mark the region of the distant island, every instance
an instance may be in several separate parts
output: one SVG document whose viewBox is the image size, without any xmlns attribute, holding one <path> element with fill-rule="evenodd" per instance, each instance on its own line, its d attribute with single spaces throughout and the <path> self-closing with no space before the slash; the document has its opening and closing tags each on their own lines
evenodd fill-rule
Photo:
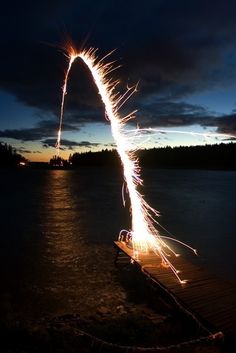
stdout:
<svg viewBox="0 0 236 353">
<path fill-rule="evenodd" d="M 161 148 L 143 149 L 137 152 L 141 167 L 158 168 L 193 169 L 209 169 L 236 170 L 236 143 L 224 143 L 209 145 L 171 147 L 169 146 Z M 10 145 L 0 143 L 0 167 L 22 167 L 52 169 L 75 169 L 87 166 L 102 167 L 120 168 L 120 161 L 116 150 L 104 150 L 97 152 L 74 153 L 69 156 L 68 160 L 62 158 L 58 156 L 53 156 L 49 162 L 32 162 L 28 161 L 22 156 Z"/>
<path fill-rule="evenodd" d="M 236 143 L 228 143 L 226 144 L 222 143 L 220 144 L 197 146 L 189 146 L 171 147 L 169 146 L 161 148 L 145 149 L 137 151 L 141 167 L 162 168 L 177 168 L 216 169 L 223 169 L 236 170 Z M 77 168 L 84 166 L 96 166 L 119 167 L 120 163 L 116 150 L 108 151 L 110 150 L 104 150 L 100 152 L 75 153 L 69 157 L 67 163 L 68 167 Z"/>
</svg>

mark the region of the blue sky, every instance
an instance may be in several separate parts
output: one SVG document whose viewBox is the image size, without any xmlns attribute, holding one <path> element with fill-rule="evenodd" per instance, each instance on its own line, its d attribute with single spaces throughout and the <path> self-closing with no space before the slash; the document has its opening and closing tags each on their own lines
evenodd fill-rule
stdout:
<svg viewBox="0 0 236 353">
<path fill-rule="evenodd" d="M 31 160 L 49 160 L 55 153 L 56 133 L 58 126 L 61 92 L 67 61 L 63 53 L 63 46 L 70 37 L 78 50 L 92 46 L 99 48 L 98 52 L 101 57 L 110 50 L 116 49 L 111 58 L 122 66 L 113 75 L 121 81 L 119 89 L 123 92 L 127 84 L 133 84 L 139 81 L 139 91 L 128 102 L 124 113 L 138 108 L 136 123 L 145 128 L 150 127 L 159 129 L 223 133 L 227 135 L 219 139 L 177 134 L 157 134 L 144 137 L 142 147 L 148 148 L 169 145 L 186 145 L 233 141 L 236 134 L 236 5 L 234 1 L 217 2 L 210 0 L 177 1 L 177 0 L 120 1 L 118 8 L 115 0 L 104 0 L 97 2 L 91 0 L 49 1 L 43 0 L 39 2 L 4 3 L 0 16 L 1 33 L 0 38 L 2 53 L 0 60 L 0 141 L 9 143 L 16 147 L 18 151 Z M 77 151 L 97 150 L 114 147 L 109 125 L 104 118 L 104 111 L 89 73 L 82 63 L 77 61 L 71 71 L 66 102 L 61 154 L 65 157 Z"/>
<path fill-rule="evenodd" d="M 188 103 L 196 105 L 200 105 L 215 113 L 219 116 L 223 114 L 230 114 L 236 107 L 236 84 L 229 87 L 220 87 L 207 91 L 196 93 L 188 97 L 185 101 Z"/>
</svg>

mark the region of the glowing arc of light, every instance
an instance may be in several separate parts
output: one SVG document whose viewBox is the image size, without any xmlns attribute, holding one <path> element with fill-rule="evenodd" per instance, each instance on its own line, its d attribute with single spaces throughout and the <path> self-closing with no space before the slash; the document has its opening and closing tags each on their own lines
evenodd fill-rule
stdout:
<svg viewBox="0 0 236 353">
<path fill-rule="evenodd" d="M 69 47 L 67 51 L 68 53 L 69 62 L 64 81 L 60 115 L 60 122 L 56 147 L 59 154 L 64 108 L 65 97 L 67 90 L 67 85 L 69 74 L 73 63 L 78 57 L 82 60 L 88 68 L 98 89 L 98 92 L 105 107 L 105 114 L 111 125 L 112 134 L 117 146 L 117 151 L 120 157 L 123 167 L 123 172 L 129 194 L 131 209 L 132 231 L 125 231 L 132 239 L 132 244 L 134 257 L 138 257 L 139 252 L 147 252 L 150 250 L 161 257 L 163 263 L 169 266 L 175 275 L 182 284 L 186 282 L 179 277 L 178 272 L 168 258 L 171 255 L 166 251 L 174 252 L 163 240 L 157 229 L 153 226 L 154 217 L 158 216 L 158 212 L 154 209 L 150 207 L 138 190 L 138 186 L 142 185 L 142 180 L 140 176 L 140 169 L 139 165 L 132 142 L 128 139 L 124 130 L 125 124 L 131 119 L 135 117 L 133 112 L 124 117 L 120 117 L 118 111 L 119 109 L 137 89 L 136 85 L 130 88 L 122 95 L 118 94 L 114 92 L 119 82 L 108 78 L 108 74 L 114 69 L 113 63 L 105 63 L 97 58 L 96 54 L 96 50 L 92 49 L 87 50 L 77 53 L 73 47 Z M 122 237 L 122 230 L 120 234 L 120 240 Z"/>
</svg>

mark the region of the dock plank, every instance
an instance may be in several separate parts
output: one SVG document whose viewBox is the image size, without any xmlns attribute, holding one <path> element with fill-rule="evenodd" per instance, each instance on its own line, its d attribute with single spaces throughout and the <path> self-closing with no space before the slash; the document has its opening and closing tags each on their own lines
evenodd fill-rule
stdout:
<svg viewBox="0 0 236 353">
<path fill-rule="evenodd" d="M 185 308 L 204 321 L 209 323 L 209 326 L 221 331 L 232 339 L 236 339 L 236 284 L 231 283 L 215 277 L 199 266 L 191 263 L 182 257 L 174 257 L 170 260 L 179 272 L 180 277 L 189 281 L 185 284 L 180 284 L 170 268 L 163 267 L 161 263 L 161 259 L 153 253 L 145 254 L 140 255 L 138 259 L 134 256 L 132 249 L 127 246 L 125 242 L 115 241 L 114 244 L 118 251 L 121 251 L 129 257 L 138 265 L 145 275 L 149 277 L 167 291 L 171 295 Z"/>
</svg>

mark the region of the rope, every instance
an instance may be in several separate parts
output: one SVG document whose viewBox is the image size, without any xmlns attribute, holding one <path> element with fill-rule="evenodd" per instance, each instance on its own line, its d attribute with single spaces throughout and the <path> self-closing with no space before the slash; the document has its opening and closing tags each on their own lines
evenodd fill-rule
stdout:
<svg viewBox="0 0 236 353">
<path fill-rule="evenodd" d="M 191 340 L 168 346 L 144 347 L 125 346 L 107 342 L 83 331 L 75 328 L 75 333 L 83 338 L 86 338 L 90 340 L 90 344 L 91 348 L 100 349 L 96 351 L 102 352 L 103 349 L 105 349 L 109 352 L 115 351 L 120 353 L 122 352 L 126 353 L 130 352 L 137 353 L 141 352 L 154 353 L 167 353 L 174 349 L 179 349 L 201 343 L 207 343 L 222 342 L 224 338 L 223 332 L 220 332 L 196 339 Z"/>
<path fill-rule="evenodd" d="M 136 264 L 140 267 L 143 274 L 150 280 L 155 283 L 172 298 L 179 309 L 185 313 L 185 314 L 193 319 L 199 327 L 205 331 L 208 335 L 212 335 L 212 332 L 206 327 L 203 324 L 196 316 L 179 302 L 175 295 L 168 290 L 165 286 L 160 283 L 157 279 L 153 278 L 149 272 L 145 270 L 145 265 L 142 266 L 140 263 L 136 262 Z M 121 251 L 123 252 L 122 248 Z"/>
<path fill-rule="evenodd" d="M 184 312 L 196 322 L 199 327 L 200 327 L 206 332 L 211 335 L 212 333 L 209 329 L 204 326 L 191 311 L 187 310 L 177 299 L 175 295 L 171 293 L 168 289 L 157 280 L 150 275 L 149 272 L 145 271 L 145 264 L 144 266 L 140 266 L 141 268 L 142 273 L 144 273 L 150 280 L 154 282 L 173 299 L 176 304 L 180 309 L 180 310 Z"/>
</svg>

